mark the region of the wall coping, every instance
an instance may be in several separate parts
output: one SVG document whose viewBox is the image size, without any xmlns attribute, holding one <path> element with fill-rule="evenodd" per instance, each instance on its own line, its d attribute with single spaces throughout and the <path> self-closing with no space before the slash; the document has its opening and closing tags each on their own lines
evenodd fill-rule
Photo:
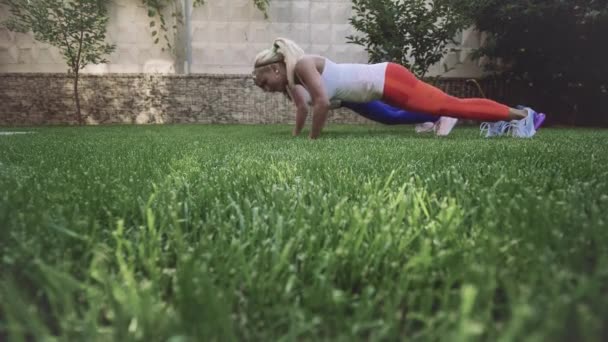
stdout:
<svg viewBox="0 0 608 342">
<path fill-rule="evenodd" d="M 252 75 L 246 74 L 223 74 L 201 73 L 182 74 L 162 73 L 106 73 L 102 74 L 84 73 L 79 75 L 82 78 L 102 78 L 106 77 L 127 78 L 162 78 L 185 79 L 200 78 L 223 79 L 250 79 Z M 0 73 L 0 78 L 7 77 L 22 77 L 33 78 L 37 77 L 58 78 L 63 78 L 71 76 L 71 74 L 65 73 L 28 72 L 10 72 L 8 73 Z M 439 81 L 464 81 L 472 79 L 478 80 L 484 80 L 493 79 L 493 77 L 489 77 L 484 77 L 479 78 L 461 77 L 443 77 L 439 78 Z"/>
<path fill-rule="evenodd" d="M 119 77 L 124 78 L 139 78 L 143 77 L 154 78 L 173 78 L 177 79 L 184 78 L 210 78 L 233 79 L 251 78 L 251 75 L 243 74 L 210 74 L 206 73 L 196 74 L 187 74 L 153 73 L 112 73 L 96 74 L 82 73 L 79 77 L 88 78 Z M 38 77 L 59 78 L 63 78 L 71 76 L 71 74 L 65 73 L 27 72 L 14 72 L 10 73 L 0 73 L 0 77 Z"/>
</svg>

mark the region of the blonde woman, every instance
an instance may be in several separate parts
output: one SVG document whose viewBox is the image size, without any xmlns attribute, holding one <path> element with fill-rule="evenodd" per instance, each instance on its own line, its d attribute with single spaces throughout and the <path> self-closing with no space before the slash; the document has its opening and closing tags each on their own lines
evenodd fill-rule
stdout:
<svg viewBox="0 0 608 342">
<path fill-rule="evenodd" d="M 300 47 L 289 39 L 279 38 L 274 41 L 273 48 L 261 52 L 256 56 L 253 74 L 256 85 L 266 91 L 286 93 L 294 102 L 298 108 L 296 116 L 296 130 L 301 130 L 307 113 L 304 109 L 307 101 L 306 93 L 310 94 L 313 117 L 310 138 L 318 138 L 324 125 L 332 103 L 346 102 L 363 103 L 379 100 L 398 108 L 431 115 L 493 122 L 511 121 L 512 134 L 517 137 L 531 137 L 537 132 L 534 128 L 534 119 L 537 114 L 530 108 L 512 108 L 487 99 L 462 99 L 450 96 L 439 89 L 419 80 L 406 68 L 396 63 L 358 64 L 335 63 L 326 57 L 314 55 L 306 55 Z"/>
</svg>

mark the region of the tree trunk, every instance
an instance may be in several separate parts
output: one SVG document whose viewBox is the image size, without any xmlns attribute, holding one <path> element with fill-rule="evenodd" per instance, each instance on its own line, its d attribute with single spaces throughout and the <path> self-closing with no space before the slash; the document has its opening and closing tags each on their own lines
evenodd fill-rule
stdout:
<svg viewBox="0 0 608 342">
<path fill-rule="evenodd" d="M 82 45 L 84 36 L 84 32 L 85 31 L 81 30 L 79 40 L 78 51 L 76 59 L 74 65 L 74 72 L 75 76 L 74 85 L 74 93 L 77 110 L 77 113 L 79 125 L 83 125 L 83 121 L 81 113 L 80 103 L 78 91 L 79 72 L 80 68 L 81 60 Z"/>
<path fill-rule="evenodd" d="M 79 125 L 83 125 L 83 122 L 81 112 L 78 88 L 79 75 L 78 70 L 75 74 L 74 79 L 74 97 L 75 99 L 77 116 Z"/>
</svg>

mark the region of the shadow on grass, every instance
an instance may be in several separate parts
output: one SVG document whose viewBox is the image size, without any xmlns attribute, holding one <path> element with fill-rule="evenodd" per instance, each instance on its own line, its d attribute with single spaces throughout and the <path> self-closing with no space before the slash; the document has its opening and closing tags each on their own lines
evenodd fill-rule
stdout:
<svg viewBox="0 0 608 342">
<path fill-rule="evenodd" d="M 427 140 L 432 139 L 449 139 L 449 137 L 439 137 L 432 133 L 416 133 L 411 127 L 403 127 L 402 129 L 390 128 L 374 128 L 355 127 L 351 128 L 343 128 L 325 129 L 320 136 L 321 139 L 326 138 L 338 139 L 359 138 L 365 138 L 376 137 L 380 138 L 387 137 Z M 266 135 L 280 137 L 278 136 L 291 137 L 291 128 L 289 129 L 281 130 L 277 129 L 267 133 Z M 298 138 L 308 138 L 309 130 L 304 130 Z"/>
</svg>

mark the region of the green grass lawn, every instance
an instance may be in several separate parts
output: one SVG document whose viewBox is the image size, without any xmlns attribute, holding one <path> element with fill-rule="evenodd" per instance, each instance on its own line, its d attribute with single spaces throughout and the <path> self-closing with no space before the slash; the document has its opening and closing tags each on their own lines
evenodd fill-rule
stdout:
<svg viewBox="0 0 608 342">
<path fill-rule="evenodd" d="M 0 136 L 0 339 L 58 337 L 62 340 L 104 341 L 277 340 L 442 340 L 447 341 L 600 340 L 608 335 L 608 131 L 577 129 L 544 129 L 532 140 L 479 138 L 477 129 L 459 128 L 448 138 L 414 134 L 412 127 L 354 126 L 330 125 L 320 141 L 291 137 L 289 126 L 154 126 L 35 128 L 36 134 Z"/>
</svg>

